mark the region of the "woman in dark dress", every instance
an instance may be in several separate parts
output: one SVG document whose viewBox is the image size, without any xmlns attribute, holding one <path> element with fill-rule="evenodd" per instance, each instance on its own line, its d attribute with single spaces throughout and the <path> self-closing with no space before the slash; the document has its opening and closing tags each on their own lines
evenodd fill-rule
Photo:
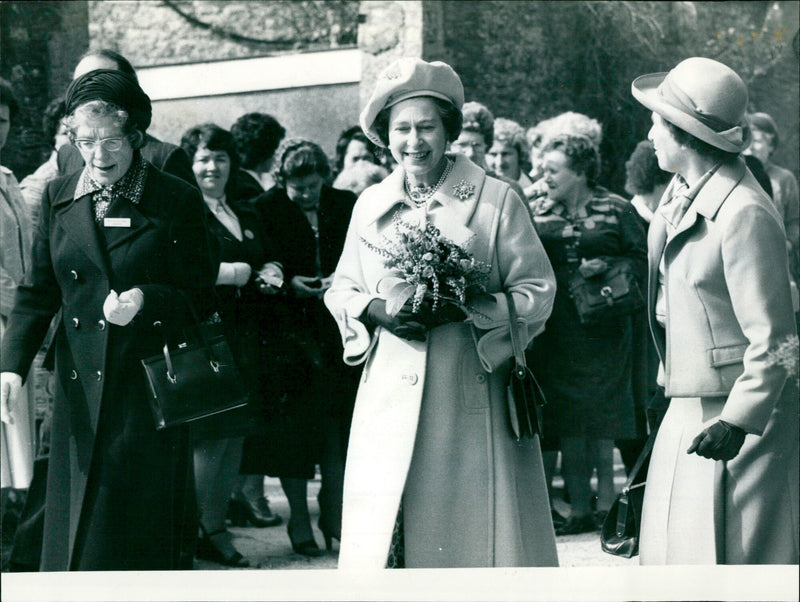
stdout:
<svg viewBox="0 0 800 602">
<path fill-rule="evenodd" d="M 165 570 L 191 567 L 191 548 L 196 531 L 191 493 L 191 457 L 187 433 L 180 427 L 157 431 L 148 401 L 148 390 L 140 360 L 161 353 L 165 334 L 173 343 L 191 320 L 180 291 L 186 293 L 200 310 L 210 298 L 215 275 L 208 244 L 202 200 L 196 189 L 146 163 L 140 152 L 151 116 L 151 102 L 133 78 L 118 71 L 100 69 L 84 74 L 71 83 L 66 96 L 66 123 L 71 141 L 78 148 L 86 164 L 82 170 L 50 182 L 43 197 L 41 219 L 34 238 L 31 271 L 19 288 L 2 345 L 0 387 L 13 412 L 14 398 L 56 312 L 63 312 L 55 342 L 56 389 L 52 422 L 41 571 L 82 570 Z"/>
<path fill-rule="evenodd" d="M 258 401 L 263 395 L 269 358 L 264 353 L 262 321 L 270 314 L 267 294 L 274 294 L 279 290 L 262 279 L 261 274 L 273 276 L 269 281 L 278 286 L 283 279 L 280 265 L 269 260 L 274 258 L 273 250 L 261 232 L 257 217 L 250 208 L 236 205 L 235 196 L 238 162 L 234 139 L 230 133 L 213 124 L 202 124 L 191 129 L 183 135 L 182 146 L 193 159 L 193 170 L 206 205 L 208 228 L 214 246 L 217 269 L 216 292 L 222 328 L 231 347 L 238 366 L 251 391 L 251 402 L 249 407 L 220 414 L 196 423 L 193 430 L 196 485 L 202 535 L 197 552 L 198 557 L 231 566 L 248 566 L 247 562 L 232 544 L 232 538 L 225 526 L 227 506 L 239 472 L 244 436 L 257 431 L 259 423 L 256 413 L 260 406 Z"/>
<path fill-rule="evenodd" d="M 586 277 L 606 271 L 618 258 L 629 258 L 642 276 L 646 267 L 645 230 L 630 203 L 597 185 L 600 161 L 595 145 L 585 136 L 558 136 L 544 147 L 544 165 L 548 196 L 534 205 L 535 225 L 556 274 L 557 290 L 553 311 L 542 335 L 535 339 L 530 357 L 548 401 L 545 430 L 559 438 L 562 457 L 562 472 L 572 505 L 570 519 L 556 529 L 556 534 L 571 534 L 596 530 L 596 523 L 591 508 L 590 477 L 596 467 L 598 476 L 598 512 L 607 511 L 614 499 L 613 468 L 613 440 L 636 437 L 633 367 L 633 326 L 631 316 L 624 316 L 589 326 L 580 323 L 574 303 L 569 294 L 569 278 L 577 269 Z"/>
<path fill-rule="evenodd" d="M 340 538 L 342 496 L 345 450 L 359 372 L 343 364 L 340 339 L 335 322 L 323 305 L 322 296 L 328 288 L 344 244 L 345 235 L 356 198 L 353 193 L 327 187 L 330 170 L 326 156 L 319 146 L 307 140 L 285 140 L 277 152 L 275 163 L 277 186 L 253 201 L 268 235 L 278 246 L 278 252 L 283 261 L 289 296 L 285 300 L 287 323 L 281 353 L 289 390 L 283 399 L 276 399 L 274 434 L 270 453 L 265 459 L 265 474 L 279 477 L 290 504 L 291 514 L 288 529 L 293 548 L 300 553 L 316 554 L 306 499 L 307 480 L 314 477 L 315 464 L 320 464 L 323 485 L 319 493 L 320 517 L 319 525 L 329 550 L 333 539 Z"/>
</svg>

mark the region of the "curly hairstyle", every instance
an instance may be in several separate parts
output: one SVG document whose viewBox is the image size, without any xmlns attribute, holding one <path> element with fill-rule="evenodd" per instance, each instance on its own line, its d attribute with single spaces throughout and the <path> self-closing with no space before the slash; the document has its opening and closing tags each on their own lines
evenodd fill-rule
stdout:
<svg viewBox="0 0 800 602">
<path fill-rule="evenodd" d="M 327 156 L 319 145 L 306 139 L 292 138 L 283 141 L 276 152 L 273 170 L 273 176 L 278 186 L 285 188 L 287 179 L 300 178 L 315 174 L 321 176 L 326 183 L 329 179 L 331 174 L 330 165 Z"/>
<path fill-rule="evenodd" d="M 430 98 L 435 104 L 445 130 L 447 142 L 453 142 L 458 138 L 461 131 L 463 119 L 462 112 L 458 109 L 450 102 L 438 98 L 425 96 L 425 98 Z M 383 108 L 375 118 L 374 128 L 379 138 L 388 149 L 389 143 L 389 120 L 392 106 Z"/>
<path fill-rule="evenodd" d="M 129 113 L 121 107 L 113 103 L 99 99 L 90 101 L 77 107 L 74 111 L 63 119 L 70 141 L 74 143 L 76 138 L 75 133 L 83 119 L 90 123 L 108 117 L 112 118 L 114 125 L 120 128 L 134 149 L 140 149 L 145 143 L 145 135 L 130 118 Z"/>
<path fill-rule="evenodd" d="M 549 139 L 545 144 L 542 152 L 561 151 L 568 159 L 570 168 L 574 171 L 585 176 L 587 184 L 590 188 L 595 188 L 600 172 L 601 164 L 599 150 L 588 136 L 562 134 Z"/>
<path fill-rule="evenodd" d="M 254 112 L 243 115 L 237 119 L 231 127 L 230 131 L 235 141 L 238 156 L 242 167 L 246 169 L 253 169 L 259 164 L 272 158 L 286 132 L 277 120 L 269 114 Z"/>
<path fill-rule="evenodd" d="M 464 104 L 462 108 L 462 131 L 474 132 L 480 134 L 484 140 L 487 149 L 491 147 L 494 141 L 494 126 L 495 120 L 493 115 L 489 109 L 484 105 L 475 101 L 471 101 Z"/>
<path fill-rule="evenodd" d="M 567 111 L 537 124 L 542 133 L 543 138 L 543 144 L 547 144 L 550 139 L 556 136 L 563 135 L 570 135 L 585 136 L 599 149 L 602 139 L 602 125 L 596 120 L 584 114 L 571 111 Z"/>
<path fill-rule="evenodd" d="M 673 174 L 660 169 L 652 142 L 644 140 L 638 143 L 625 165 L 626 175 L 625 190 L 631 195 L 652 193 L 656 186 L 667 182 L 671 179 Z"/>
<path fill-rule="evenodd" d="M 364 143 L 372 156 L 374 164 L 380 165 L 380 150 L 373 142 L 369 140 L 360 127 L 356 125 L 344 130 L 339 137 L 336 145 L 335 168 L 337 172 L 341 172 L 344 168 L 344 162 L 350 142 L 354 140 Z"/>
<path fill-rule="evenodd" d="M 512 120 L 504 118 L 497 118 L 494 122 L 494 141 L 507 144 L 515 149 L 518 155 L 520 167 L 523 171 L 527 171 L 530 167 L 529 146 L 526 138 L 525 131 L 520 124 Z"/>
<path fill-rule="evenodd" d="M 183 134 L 180 146 L 186 151 L 193 163 L 196 152 L 201 147 L 205 147 L 212 151 L 222 151 L 228 155 L 230 162 L 230 173 L 225 186 L 226 197 L 231 201 L 236 199 L 237 189 L 237 173 L 239 169 L 239 161 L 237 153 L 235 140 L 230 132 L 213 123 L 204 123 L 192 127 Z"/>
</svg>

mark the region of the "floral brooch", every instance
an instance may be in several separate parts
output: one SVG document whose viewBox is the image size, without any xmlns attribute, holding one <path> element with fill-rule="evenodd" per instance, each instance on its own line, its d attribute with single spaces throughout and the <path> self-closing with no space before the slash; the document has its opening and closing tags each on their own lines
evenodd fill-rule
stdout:
<svg viewBox="0 0 800 602">
<path fill-rule="evenodd" d="M 453 189 L 454 193 L 459 199 L 463 201 L 473 196 L 475 189 L 475 185 L 463 179 L 458 183 L 453 185 Z"/>
</svg>

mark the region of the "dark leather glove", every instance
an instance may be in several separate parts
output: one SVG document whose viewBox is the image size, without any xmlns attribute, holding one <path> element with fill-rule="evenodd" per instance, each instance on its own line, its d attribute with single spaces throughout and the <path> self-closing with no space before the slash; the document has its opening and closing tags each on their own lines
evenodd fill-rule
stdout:
<svg viewBox="0 0 800 602">
<path fill-rule="evenodd" d="M 368 326 L 379 326 L 399 337 L 408 340 L 425 341 L 427 328 L 417 315 L 412 313 L 410 308 L 404 306 L 396 316 L 389 316 L 385 310 L 386 302 L 382 299 L 373 299 L 368 305 L 364 312 L 363 317 Z"/>
<path fill-rule="evenodd" d="M 744 430 L 737 426 L 732 425 L 722 420 L 718 421 L 702 431 L 693 441 L 691 445 L 687 450 L 687 454 L 696 453 L 703 457 L 727 461 L 733 459 L 739 452 L 743 444 L 746 434 Z"/>
<path fill-rule="evenodd" d="M 434 310 L 432 308 L 432 302 L 428 300 L 424 300 L 421 305 L 419 311 L 416 315 L 417 319 L 423 323 L 429 330 L 447 323 L 454 322 L 461 322 L 465 320 L 467 316 L 465 312 L 459 307 L 453 303 L 445 302 L 441 304 Z M 411 301 L 409 301 L 404 308 L 410 311 Z"/>
</svg>

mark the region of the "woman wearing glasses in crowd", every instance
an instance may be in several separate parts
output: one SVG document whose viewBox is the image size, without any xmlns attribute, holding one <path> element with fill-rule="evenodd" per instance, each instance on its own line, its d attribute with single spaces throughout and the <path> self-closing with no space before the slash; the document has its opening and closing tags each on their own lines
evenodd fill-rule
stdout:
<svg viewBox="0 0 800 602">
<path fill-rule="evenodd" d="M 19 388 L 55 313 L 60 309 L 63 317 L 56 336 L 56 390 L 53 415 L 41 570 L 143 570 L 191 568 L 191 555 L 186 553 L 195 534 L 191 493 L 191 452 L 184 429 L 156 430 L 149 406 L 147 386 L 140 359 L 161 353 L 165 336 L 174 341 L 190 319 L 181 290 L 202 309 L 216 277 L 207 242 L 202 200 L 197 189 L 152 167 L 139 153 L 151 116 L 150 100 L 133 78 L 118 71 L 94 70 L 74 80 L 66 94 L 67 132 L 85 160 L 84 169 L 50 183 L 43 197 L 41 219 L 33 243 L 31 272 L 20 286 L 3 341 L 0 379 L 3 421 L 14 419 Z"/>
</svg>

